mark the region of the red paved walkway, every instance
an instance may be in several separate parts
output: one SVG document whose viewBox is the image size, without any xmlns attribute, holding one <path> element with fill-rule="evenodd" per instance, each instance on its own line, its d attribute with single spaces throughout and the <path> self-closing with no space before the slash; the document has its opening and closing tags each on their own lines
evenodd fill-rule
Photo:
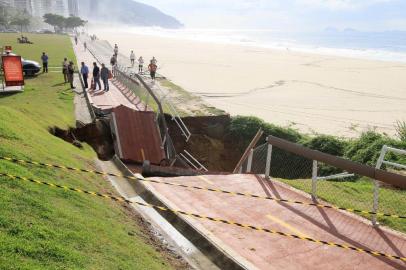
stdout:
<svg viewBox="0 0 406 270">
<path fill-rule="evenodd" d="M 360 247 L 403 257 L 406 255 L 406 239 L 397 234 L 374 228 L 359 218 L 331 209 L 320 209 L 315 207 L 278 203 L 271 201 L 229 195 L 225 194 L 186 189 L 158 184 L 147 184 L 164 201 L 173 208 L 200 214 L 263 227 L 288 233 L 304 235 L 312 238 Z M 251 264 L 251 268 L 266 269 L 382 269 L 406 269 L 406 264 L 398 261 L 323 245 L 245 229 L 216 222 L 185 217 L 203 233 L 232 253 L 236 254 Z M 185 184 L 219 188 L 234 191 L 245 192 L 282 198 L 293 199 L 311 202 L 308 198 L 276 182 L 270 182 L 253 175 L 231 175 L 223 176 L 187 177 L 156 179 Z"/>
<path fill-rule="evenodd" d="M 144 110 L 144 106 L 136 96 L 131 92 L 127 89 L 122 87 L 119 83 L 114 80 L 111 80 L 109 86 L 110 84 L 110 91 L 106 92 L 97 90 L 89 90 L 90 98 L 90 102 L 96 107 L 102 110 L 109 110 L 120 105 L 124 105 L 130 108 L 138 110 Z M 85 52 L 83 45 L 80 41 L 78 45 L 73 45 L 76 56 L 78 61 L 77 66 L 80 70 L 80 63 L 85 62 L 89 68 L 91 73 L 93 69 L 93 62 L 97 62 L 88 50 Z M 103 83 L 101 82 L 102 90 L 103 88 Z M 89 86 L 90 82 L 91 78 L 89 78 Z"/>
</svg>

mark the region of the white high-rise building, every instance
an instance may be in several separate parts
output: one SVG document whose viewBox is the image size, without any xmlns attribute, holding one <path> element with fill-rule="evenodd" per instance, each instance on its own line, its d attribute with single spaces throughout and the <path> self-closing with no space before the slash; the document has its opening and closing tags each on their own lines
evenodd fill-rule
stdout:
<svg viewBox="0 0 406 270">
<path fill-rule="evenodd" d="M 0 0 L 0 5 L 7 6 L 11 6 L 11 4 L 12 0 Z"/>
<path fill-rule="evenodd" d="M 78 16 L 79 13 L 78 8 L 78 0 L 0 0 L 0 4 L 8 5 L 14 7 L 18 9 L 23 10 L 34 16 L 41 17 L 47 13 L 51 13 L 60 15 L 65 16 L 69 16 L 71 15 Z"/>
<path fill-rule="evenodd" d="M 32 0 L 12 0 L 10 1 L 9 1 L 11 5 L 12 6 L 27 13 L 32 14 Z"/>
<path fill-rule="evenodd" d="M 78 0 L 68 0 L 68 5 L 69 15 L 78 16 L 79 16 L 79 13 Z"/>
</svg>

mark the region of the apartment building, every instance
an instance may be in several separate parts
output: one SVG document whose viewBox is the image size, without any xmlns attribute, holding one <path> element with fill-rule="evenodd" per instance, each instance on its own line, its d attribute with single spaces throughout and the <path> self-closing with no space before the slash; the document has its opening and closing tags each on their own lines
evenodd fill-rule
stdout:
<svg viewBox="0 0 406 270">
<path fill-rule="evenodd" d="M 21 10 L 25 10 L 26 11 L 34 16 L 41 17 L 47 13 L 52 13 L 64 16 L 72 15 L 77 16 L 79 12 L 78 11 L 78 0 L 0 0 L 0 3 L 4 3 L 12 6 Z"/>
</svg>

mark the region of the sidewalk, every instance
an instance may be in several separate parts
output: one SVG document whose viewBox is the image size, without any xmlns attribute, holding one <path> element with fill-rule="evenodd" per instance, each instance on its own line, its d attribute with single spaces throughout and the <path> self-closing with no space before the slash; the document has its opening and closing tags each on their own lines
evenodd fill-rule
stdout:
<svg viewBox="0 0 406 270">
<path fill-rule="evenodd" d="M 116 82 L 113 80 L 109 81 L 110 91 L 106 92 L 102 90 L 88 90 L 90 101 L 92 105 L 99 109 L 103 111 L 107 111 L 111 109 L 120 105 L 124 105 L 135 110 L 141 109 L 135 104 L 139 104 L 137 98 L 131 93 L 127 91 L 126 95 L 119 90 L 116 86 Z M 93 67 L 93 62 L 97 62 L 96 61 L 89 51 L 84 51 L 83 44 L 79 42 L 77 46 L 73 41 L 73 47 L 78 61 L 77 68 L 80 72 L 81 62 L 85 62 L 88 67 L 90 72 L 89 77 L 89 85 L 90 87 L 91 75 Z"/>
<path fill-rule="evenodd" d="M 239 196 L 153 183 L 144 184 L 170 208 L 211 217 L 224 219 L 306 237 L 378 251 L 403 257 L 406 255 L 406 240 L 403 235 L 381 228 L 375 228 L 358 217 L 333 209 L 325 209 L 309 206 L 282 203 L 261 199 L 250 198 Z M 252 269 L 312 269 L 358 269 L 406 269 L 406 263 L 398 260 L 391 260 L 387 258 L 374 256 L 364 253 L 282 236 L 275 234 L 269 234 L 205 219 L 199 219 L 184 215 L 181 217 L 199 230 L 201 234 L 209 238 L 224 250 Z M 169 178 L 151 178 L 155 180 L 185 185 L 201 186 L 238 192 L 246 192 L 259 195 L 307 202 L 311 202 L 310 199 L 276 181 L 268 181 L 254 175 L 206 175 L 200 176 Z"/>
<path fill-rule="evenodd" d="M 75 118 L 76 120 L 82 122 L 80 123 L 87 124 L 92 123 L 92 117 L 88 109 L 86 98 L 83 92 L 82 91 L 82 87 L 80 79 L 78 74 L 75 74 L 74 79 L 74 84 L 76 87 L 75 91 L 74 89 L 75 95 L 74 99 L 75 111 Z"/>
</svg>

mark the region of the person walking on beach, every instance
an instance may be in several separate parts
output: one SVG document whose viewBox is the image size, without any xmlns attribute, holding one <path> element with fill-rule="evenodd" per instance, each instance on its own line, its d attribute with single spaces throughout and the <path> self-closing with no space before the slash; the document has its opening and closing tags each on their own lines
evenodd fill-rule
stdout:
<svg viewBox="0 0 406 270">
<path fill-rule="evenodd" d="M 108 83 L 110 71 L 108 69 L 105 65 L 106 64 L 102 64 L 102 67 L 100 73 L 101 78 L 103 82 L 104 87 L 104 91 L 107 92 L 109 91 L 109 81 Z"/>
<path fill-rule="evenodd" d="M 49 58 L 47 54 L 44 52 L 43 51 L 41 58 L 43 65 L 43 73 L 46 73 L 44 72 L 48 73 L 48 62 Z"/>
<path fill-rule="evenodd" d="M 149 63 L 148 69 L 150 73 L 150 75 L 152 80 L 155 81 L 156 72 L 157 68 L 157 66 L 151 59 L 150 65 Z"/>
<path fill-rule="evenodd" d="M 132 51 L 131 50 L 130 59 L 132 67 L 134 67 L 135 61 L 135 57 L 136 59 L 134 52 Z"/>
<path fill-rule="evenodd" d="M 151 61 L 151 63 L 154 63 L 152 64 L 157 65 L 157 61 L 155 57 L 153 57 Z"/>
<path fill-rule="evenodd" d="M 140 56 L 138 60 L 139 64 L 139 73 L 142 74 L 143 72 L 143 70 L 144 60 L 142 56 Z"/>
<path fill-rule="evenodd" d="M 68 69 L 69 63 L 67 59 L 68 58 L 64 58 L 64 60 L 62 64 L 62 72 L 64 76 L 64 80 L 66 84 L 68 81 Z"/>
<path fill-rule="evenodd" d="M 119 51 L 118 49 L 118 45 L 116 44 L 115 43 L 114 51 L 114 55 L 117 56 Z"/>
<path fill-rule="evenodd" d="M 96 62 L 94 62 L 93 65 L 93 78 L 94 86 L 94 90 L 96 90 L 96 87 L 98 84 L 99 90 L 101 90 L 100 75 L 100 68 L 98 67 Z"/>
<path fill-rule="evenodd" d="M 75 89 L 74 84 L 73 86 L 74 76 L 74 65 L 72 61 L 70 61 L 68 67 L 68 80 L 70 84 L 71 88 L 71 89 Z"/>
<path fill-rule="evenodd" d="M 81 74 L 83 78 L 85 89 L 88 89 L 88 79 L 89 69 L 83 61 L 81 64 Z"/>
</svg>

